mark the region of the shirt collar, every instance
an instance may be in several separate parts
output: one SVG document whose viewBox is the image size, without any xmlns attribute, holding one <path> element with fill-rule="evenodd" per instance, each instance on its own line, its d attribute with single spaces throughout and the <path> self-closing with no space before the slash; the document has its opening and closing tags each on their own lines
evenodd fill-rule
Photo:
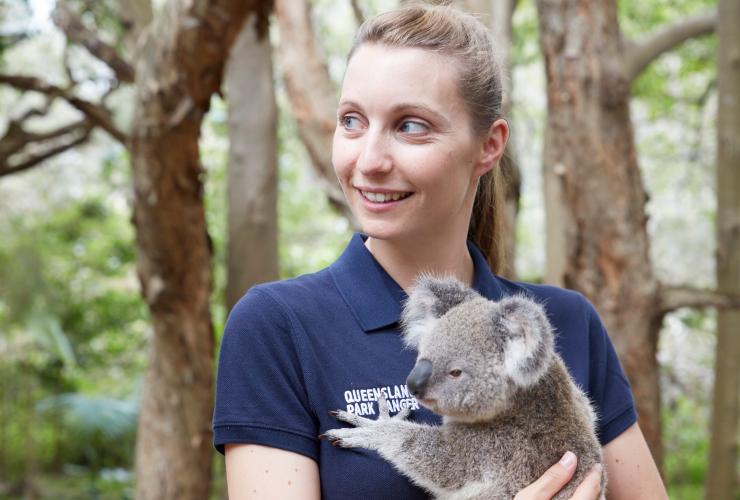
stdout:
<svg viewBox="0 0 740 500">
<path fill-rule="evenodd" d="M 366 234 L 355 233 L 348 245 L 337 261 L 330 266 L 330 270 L 339 291 L 364 331 L 368 333 L 398 323 L 403 303 L 407 297 L 406 293 L 380 265 L 365 246 Z M 481 251 L 473 243 L 467 242 L 474 266 L 474 289 L 490 300 L 499 300 L 502 295 L 502 287 L 498 279 L 491 271 Z"/>
</svg>

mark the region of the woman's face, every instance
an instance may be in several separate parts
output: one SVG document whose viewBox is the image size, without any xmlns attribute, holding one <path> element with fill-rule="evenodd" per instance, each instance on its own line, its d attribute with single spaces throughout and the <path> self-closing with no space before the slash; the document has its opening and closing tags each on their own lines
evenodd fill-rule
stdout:
<svg viewBox="0 0 740 500">
<path fill-rule="evenodd" d="M 334 168 L 349 204 L 363 232 L 380 239 L 404 239 L 412 237 L 417 241 L 439 237 L 465 237 L 479 177 L 493 166 L 498 157 L 491 154 L 490 139 L 472 132 L 470 117 L 458 90 L 457 71 L 449 57 L 425 50 L 413 48 L 392 48 L 375 44 L 365 44 L 355 51 L 346 68 L 338 110 L 338 122 L 333 141 L 332 159 Z"/>
</svg>

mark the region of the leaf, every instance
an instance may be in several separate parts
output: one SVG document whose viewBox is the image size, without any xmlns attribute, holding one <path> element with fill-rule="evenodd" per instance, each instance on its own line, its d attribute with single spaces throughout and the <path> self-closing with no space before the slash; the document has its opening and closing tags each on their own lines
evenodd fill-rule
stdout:
<svg viewBox="0 0 740 500">
<path fill-rule="evenodd" d="M 76 357 L 69 339 L 62 329 L 58 318 L 47 315 L 33 315 L 26 323 L 27 329 L 32 335 L 36 342 L 46 349 L 52 355 L 62 361 L 65 367 L 71 368 L 77 365 Z"/>
</svg>

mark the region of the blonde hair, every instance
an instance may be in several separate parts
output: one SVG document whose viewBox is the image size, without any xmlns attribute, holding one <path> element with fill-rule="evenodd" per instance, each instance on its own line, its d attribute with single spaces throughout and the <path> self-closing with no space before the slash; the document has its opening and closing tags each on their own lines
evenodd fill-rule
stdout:
<svg viewBox="0 0 740 500">
<path fill-rule="evenodd" d="M 347 59 L 363 44 L 374 43 L 390 47 L 417 48 L 434 51 L 451 58 L 457 64 L 459 79 L 459 93 L 468 108 L 471 119 L 471 128 L 475 134 L 485 134 L 496 119 L 502 118 L 502 91 L 501 72 L 497 63 L 492 40 L 487 28 L 475 17 L 449 6 L 429 5 L 418 3 L 380 14 L 364 22 L 359 29 Z M 503 255 L 504 199 L 503 180 L 498 167 L 481 176 L 467 236 L 482 250 L 493 272 L 499 273 L 504 262 Z"/>
</svg>

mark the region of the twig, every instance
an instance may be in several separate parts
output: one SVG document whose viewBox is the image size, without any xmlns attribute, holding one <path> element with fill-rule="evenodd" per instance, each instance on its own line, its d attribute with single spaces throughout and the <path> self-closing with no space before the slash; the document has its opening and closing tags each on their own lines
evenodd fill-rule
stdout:
<svg viewBox="0 0 740 500">
<path fill-rule="evenodd" d="M 717 11 L 689 17 L 660 28 L 638 41 L 630 41 L 626 42 L 625 63 L 628 79 L 633 82 L 647 66 L 661 55 L 671 50 L 682 43 L 692 38 L 712 33 L 715 31 L 717 23 Z"/>
<path fill-rule="evenodd" d="M 115 48 L 104 42 L 97 37 L 95 33 L 85 27 L 77 15 L 62 2 L 58 2 L 57 6 L 53 12 L 52 17 L 55 23 L 67 36 L 70 40 L 83 46 L 94 56 L 107 64 L 113 71 L 118 79 L 123 82 L 130 83 L 134 83 L 134 68 L 120 56 Z"/>
<path fill-rule="evenodd" d="M 127 136 L 115 126 L 111 118 L 109 110 L 98 104 L 79 98 L 63 88 L 50 84 L 34 77 L 15 75 L 0 74 L 0 83 L 4 83 L 21 90 L 27 90 L 34 91 L 51 96 L 63 98 L 71 105 L 80 111 L 92 121 L 96 125 L 102 128 L 125 146 L 127 143 Z"/>
<path fill-rule="evenodd" d="M 733 294 L 723 293 L 716 290 L 702 289 L 685 286 L 661 286 L 660 303 L 660 307 L 663 312 L 667 313 L 683 307 L 699 308 L 712 307 L 719 309 L 736 309 L 740 308 L 740 294 Z"/>
<path fill-rule="evenodd" d="M 0 177 L 20 172 L 31 168 L 56 155 L 86 142 L 89 138 L 94 125 L 88 118 L 62 126 L 49 132 L 37 133 L 26 131 L 23 127 L 23 122 L 19 120 L 12 121 L 9 125 L 4 136 L 0 140 Z M 34 147 L 43 148 L 41 152 L 29 153 L 19 163 L 11 160 L 25 149 Z"/>
</svg>

